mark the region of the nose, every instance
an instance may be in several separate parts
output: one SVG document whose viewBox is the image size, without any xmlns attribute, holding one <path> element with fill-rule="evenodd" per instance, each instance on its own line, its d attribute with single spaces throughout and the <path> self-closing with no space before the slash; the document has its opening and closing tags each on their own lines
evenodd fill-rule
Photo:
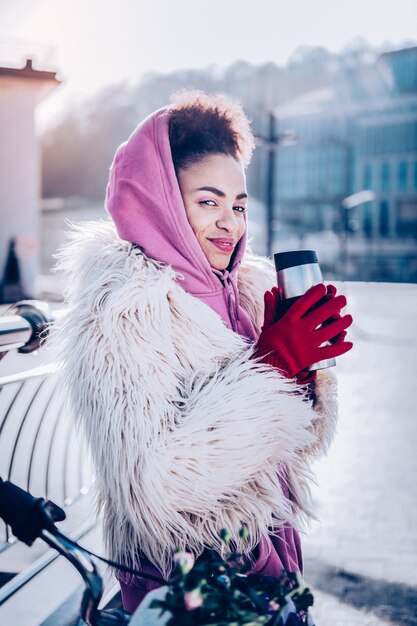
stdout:
<svg viewBox="0 0 417 626">
<path fill-rule="evenodd" d="M 217 227 L 230 233 L 236 233 L 239 227 L 238 221 L 238 217 L 232 207 L 224 207 L 216 222 Z"/>
</svg>

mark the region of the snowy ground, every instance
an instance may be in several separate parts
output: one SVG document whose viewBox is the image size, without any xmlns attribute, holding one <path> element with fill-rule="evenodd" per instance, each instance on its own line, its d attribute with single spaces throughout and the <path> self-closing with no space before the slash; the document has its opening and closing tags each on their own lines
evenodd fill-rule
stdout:
<svg viewBox="0 0 417 626">
<path fill-rule="evenodd" d="M 354 344 L 353 350 L 339 360 L 337 367 L 339 383 L 340 420 L 337 437 L 327 457 L 315 466 L 319 487 L 314 491 L 319 507 L 320 522 L 314 524 L 308 537 L 304 538 L 304 551 L 306 558 L 305 580 L 315 589 L 320 589 L 330 595 L 317 595 L 316 620 L 320 626 L 340 624 L 393 624 L 417 624 L 417 411 L 415 406 L 417 361 L 417 285 L 365 283 L 345 283 L 337 286 L 348 298 L 348 309 L 355 318 L 350 334 Z M 358 609 L 372 612 L 365 617 L 354 620 Z M 372 618 L 373 612 L 379 619 Z"/>
</svg>

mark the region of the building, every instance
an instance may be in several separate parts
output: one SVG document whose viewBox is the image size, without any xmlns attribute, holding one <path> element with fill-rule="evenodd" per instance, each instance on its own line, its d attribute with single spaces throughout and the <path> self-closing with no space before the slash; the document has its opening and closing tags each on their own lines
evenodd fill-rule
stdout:
<svg viewBox="0 0 417 626">
<path fill-rule="evenodd" d="M 332 230 L 339 234 L 341 244 L 326 270 L 344 278 L 410 281 L 417 282 L 417 47 L 383 54 L 374 63 L 346 69 L 331 86 L 309 93 L 280 107 L 277 111 L 277 125 L 280 132 L 290 128 L 297 135 L 297 142 L 290 146 L 279 146 L 277 152 L 275 199 L 276 215 L 276 236 L 278 240 L 295 232 L 302 238 Z M 374 191 L 374 199 L 347 211 L 341 203 L 347 196 L 365 189 Z"/>
<path fill-rule="evenodd" d="M 24 68 L 0 67 L 0 254 L 0 281 L 5 262 L 10 240 L 16 239 L 16 251 L 20 265 L 20 271 L 25 293 L 34 296 L 34 282 L 40 268 L 40 212 L 39 207 L 41 191 L 40 164 L 40 150 L 35 128 L 34 113 L 37 105 L 60 84 L 55 72 L 41 71 L 32 68 L 32 60 L 27 60 Z"/>
</svg>

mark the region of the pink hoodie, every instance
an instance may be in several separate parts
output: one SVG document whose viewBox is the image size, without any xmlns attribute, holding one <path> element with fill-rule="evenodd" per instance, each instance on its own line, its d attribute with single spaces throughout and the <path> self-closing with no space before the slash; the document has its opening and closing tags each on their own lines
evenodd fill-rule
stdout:
<svg viewBox="0 0 417 626">
<path fill-rule="evenodd" d="M 181 286 L 189 293 L 202 300 L 220 315 L 230 328 L 249 339 L 257 339 L 249 317 L 239 304 L 237 286 L 237 273 L 246 247 L 246 232 L 239 242 L 228 269 L 222 272 L 211 268 L 188 222 L 175 171 L 171 153 L 168 131 L 169 108 L 165 107 L 157 111 L 144 120 L 135 130 L 127 141 L 118 148 L 112 165 L 106 193 L 106 207 L 114 222 L 121 238 L 139 245 L 148 256 L 173 267 L 181 277 Z"/>
</svg>

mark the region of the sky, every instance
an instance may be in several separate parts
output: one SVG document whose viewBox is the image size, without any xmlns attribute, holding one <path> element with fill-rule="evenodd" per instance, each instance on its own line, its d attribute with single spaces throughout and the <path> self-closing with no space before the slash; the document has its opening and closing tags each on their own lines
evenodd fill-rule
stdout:
<svg viewBox="0 0 417 626">
<path fill-rule="evenodd" d="M 271 61 L 284 65 L 294 50 L 303 45 L 321 46 L 338 53 L 355 37 L 362 37 L 375 47 L 389 41 L 395 44 L 417 39 L 417 0 L 351 0 L 343 2 L 328 0 L 146 0 L 0 0 L 0 65 L 21 64 L 28 55 L 34 56 L 36 68 L 57 70 L 64 84 L 52 93 L 37 109 L 38 124 L 47 127 L 64 109 L 92 96 L 94 92 L 111 84 L 123 82 L 136 83 L 149 72 L 167 73 L 178 69 L 207 67 L 214 64 L 224 67 L 241 58 L 255 64 Z"/>
</svg>

